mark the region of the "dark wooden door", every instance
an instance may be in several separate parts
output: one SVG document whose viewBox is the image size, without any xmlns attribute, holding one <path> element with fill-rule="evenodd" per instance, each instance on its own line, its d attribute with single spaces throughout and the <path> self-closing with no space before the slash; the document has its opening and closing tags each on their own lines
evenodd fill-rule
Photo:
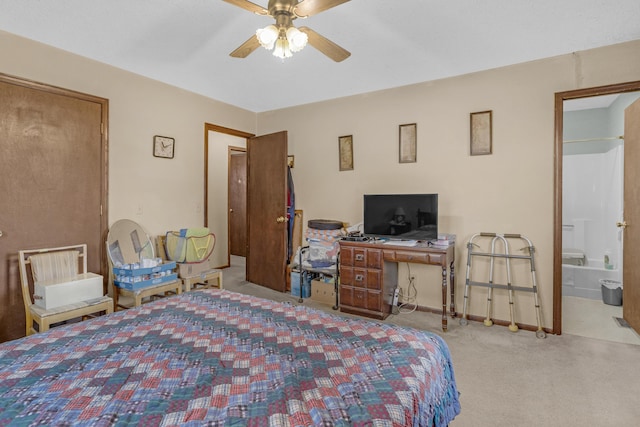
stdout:
<svg viewBox="0 0 640 427">
<path fill-rule="evenodd" d="M 623 317 L 636 332 L 640 334 L 640 270 L 636 265 L 640 251 L 640 185 L 637 185 L 640 181 L 640 98 L 625 109 L 624 142 L 624 216 L 627 226 L 624 230 L 623 251 Z"/>
<path fill-rule="evenodd" d="M 0 313 L 0 342 L 25 336 L 25 317 L 17 263 L 17 252 L 22 249 L 54 247 L 83 243 L 88 244 L 88 267 L 91 272 L 102 273 L 104 237 L 107 225 L 105 216 L 101 215 L 102 208 L 106 210 L 106 140 L 101 131 L 106 126 L 107 100 L 0 75 L 0 192 L 2 199 L 0 206 Z"/>
<path fill-rule="evenodd" d="M 229 173 L 229 224 L 230 254 L 245 257 L 247 252 L 247 214 L 246 209 L 247 185 L 246 152 L 232 151 L 230 158 Z"/>
<path fill-rule="evenodd" d="M 285 274 L 288 248 L 287 237 L 287 131 L 247 139 L 247 163 L 248 197 L 247 206 L 248 232 L 247 281 L 283 292 L 286 288 Z"/>
</svg>

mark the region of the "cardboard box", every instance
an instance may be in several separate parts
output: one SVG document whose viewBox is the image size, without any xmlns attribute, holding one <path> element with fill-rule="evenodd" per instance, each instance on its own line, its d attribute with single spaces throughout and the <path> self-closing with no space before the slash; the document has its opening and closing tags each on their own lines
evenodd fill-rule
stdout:
<svg viewBox="0 0 640 427">
<path fill-rule="evenodd" d="M 131 276 L 129 277 L 138 276 L 149 275 L 175 269 L 177 263 L 173 261 L 167 261 L 155 267 L 143 268 L 133 268 L 135 269 L 128 268 L 114 267 L 113 272 L 115 276 Z"/>
<path fill-rule="evenodd" d="M 185 278 L 189 277 L 198 276 L 203 273 L 207 271 L 212 270 L 216 268 L 213 264 L 213 257 L 211 256 L 206 260 L 199 263 L 177 263 L 178 267 L 178 274 L 180 278 Z"/>
<path fill-rule="evenodd" d="M 34 284 L 34 304 L 47 310 L 66 305 L 99 298 L 103 297 L 103 276 L 93 273 L 78 274 L 74 279 L 63 281 L 57 280 L 50 280 L 40 281 Z"/>
<path fill-rule="evenodd" d="M 134 291 L 151 287 L 166 283 L 177 280 L 177 273 L 173 273 L 158 277 L 152 277 L 148 279 L 131 282 L 121 282 L 114 279 L 114 284 L 119 287 L 125 289 L 129 290 Z"/>
<path fill-rule="evenodd" d="M 335 286 L 334 282 L 327 282 L 320 280 L 311 280 L 311 299 L 317 302 L 333 306 L 336 302 Z"/>
</svg>

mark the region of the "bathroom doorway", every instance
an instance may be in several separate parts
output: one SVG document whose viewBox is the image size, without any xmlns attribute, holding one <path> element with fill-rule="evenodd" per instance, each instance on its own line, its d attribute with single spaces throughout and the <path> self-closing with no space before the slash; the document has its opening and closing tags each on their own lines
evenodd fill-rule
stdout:
<svg viewBox="0 0 640 427">
<path fill-rule="evenodd" d="M 640 82 L 636 83 L 568 92 L 556 95 L 556 193 L 556 235 L 554 275 L 554 331 L 640 345 L 640 338 L 632 329 L 625 327 L 622 310 L 623 262 L 623 231 L 615 225 L 623 221 L 624 171 L 624 109 L 640 96 Z M 604 283 L 607 290 L 601 290 Z"/>
</svg>

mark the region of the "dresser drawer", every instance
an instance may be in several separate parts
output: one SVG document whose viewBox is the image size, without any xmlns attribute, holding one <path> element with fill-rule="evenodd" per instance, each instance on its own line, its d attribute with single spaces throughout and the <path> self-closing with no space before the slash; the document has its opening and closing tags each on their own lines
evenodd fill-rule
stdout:
<svg viewBox="0 0 640 427">
<path fill-rule="evenodd" d="M 429 263 L 429 253 L 397 250 L 385 250 L 384 257 L 387 260 L 394 262 L 402 262 L 425 263 Z"/>
<path fill-rule="evenodd" d="M 374 268 L 378 269 L 382 268 L 382 252 L 380 249 L 354 248 L 353 251 L 353 261 L 352 265 L 357 267 L 370 268 Z"/>
<path fill-rule="evenodd" d="M 384 250 L 384 260 L 395 262 L 403 262 L 416 263 L 440 265 L 442 264 L 446 258 L 446 254 L 422 252 L 394 250 Z"/>
<path fill-rule="evenodd" d="M 344 308 L 353 308 L 379 312 L 381 310 L 382 296 L 382 292 L 364 290 L 364 289 L 341 285 L 340 290 L 340 306 Z"/>
<path fill-rule="evenodd" d="M 382 254 L 382 250 L 377 248 L 369 248 L 359 245 L 352 245 L 342 242 L 340 244 L 340 263 L 348 266 L 372 268 L 382 268 L 383 259 Z"/>
<path fill-rule="evenodd" d="M 377 269 L 369 269 L 345 266 L 341 265 L 340 270 L 340 283 L 349 286 L 366 289 L 382 290 L 382 271 Z"/>
<path fill-rule="evenodd" d="M 374 311 L 379 311 L 381 307 L 381 292 L 370 291 L 366 291 L 361 289 L 354 288 L 354 306 Z"/>
</svg>

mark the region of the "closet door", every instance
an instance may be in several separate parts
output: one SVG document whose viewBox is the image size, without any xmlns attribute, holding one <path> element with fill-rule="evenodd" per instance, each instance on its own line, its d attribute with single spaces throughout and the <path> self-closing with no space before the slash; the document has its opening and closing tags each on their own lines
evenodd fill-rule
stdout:
<svg viewBox="0 0 640 427">
<path fill-rule="evenodd" d="M 0 179 L 0 230 L 3 234 L 0 238 L 0 342 L 25 336 L 25 316 L 17 262 L 17 252 L 22 249 L 63 246 L 84 243 L 88 244 L 88 267 L 91 272 L 103 273 L 103 249 L 107 226 L 106 211 L 106 138 L 101 131 L 106 128 L 107 100 L 6 76 L 0 74 Z"/>
</svg>

